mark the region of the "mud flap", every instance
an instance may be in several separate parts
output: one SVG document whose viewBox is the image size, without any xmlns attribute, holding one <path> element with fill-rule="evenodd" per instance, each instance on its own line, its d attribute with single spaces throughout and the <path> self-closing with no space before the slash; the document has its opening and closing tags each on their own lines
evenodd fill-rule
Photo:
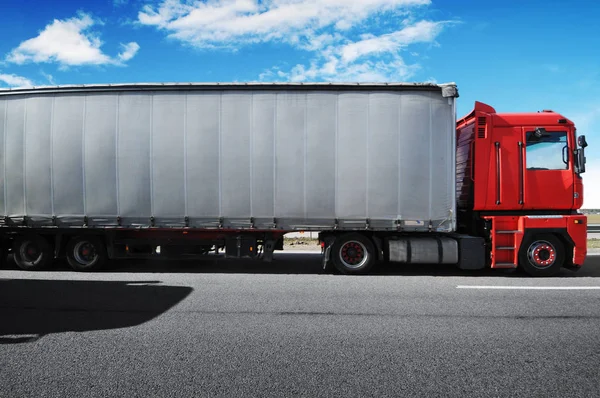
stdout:
<svg viewBox="0 0 600 398">
<path fill-rule="evenodd" d="M 323 253 L 322 262 L 323 266 L 323 270 L 328 272 L 333 270 L 333 266 L 330 260 L 331 249 L 331 245 L 327 245 Z"/>
</svg>

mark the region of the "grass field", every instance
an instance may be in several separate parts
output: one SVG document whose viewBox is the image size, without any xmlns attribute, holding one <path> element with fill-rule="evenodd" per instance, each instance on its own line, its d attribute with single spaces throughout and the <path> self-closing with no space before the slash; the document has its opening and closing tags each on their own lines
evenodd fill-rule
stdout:
<svg viewBox="0 0 600 398">
<path fill-rule="evenodd" d="M 600 224 L 600 214 L 593 214 L 587 216 L 588 222 L 588 224 Z"/>
</svg>

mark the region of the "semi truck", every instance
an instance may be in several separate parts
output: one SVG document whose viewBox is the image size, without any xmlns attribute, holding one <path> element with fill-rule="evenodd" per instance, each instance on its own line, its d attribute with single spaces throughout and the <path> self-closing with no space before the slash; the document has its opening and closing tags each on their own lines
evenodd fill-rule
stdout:
<svg viewBox="0 0 600 398">
<path fill-rule="evenodd" d="M 477 101 L 472 112 L 456 120 L 457 84 L 405 83 L 173 83 L 155 84 L 74 85 L 0 90 L 0 259 L 5 262 L 9 254 L 22 270 L 40 270 L 62 257 L 76 271 L 95 271 L 111 259 L 136 258 L 193 259 L 211 255 L 272 261 L 274 251 L 283 249 L 284 234 L 297 231 L 318 231 L 325 266 L 346 274 L 366 274 L 378 263 L 445 264 L 463 269 L 522 269 L 531 276 L 551 276 L 563 268 L 580 269 L 586 257 L 586 217 L 578 211 L 583 204 L 586 136 L 577 136 L 574 123 L 563 115 L 549 110 L 526 113 L 497 113 L 493 107 Z"/>
</svg>

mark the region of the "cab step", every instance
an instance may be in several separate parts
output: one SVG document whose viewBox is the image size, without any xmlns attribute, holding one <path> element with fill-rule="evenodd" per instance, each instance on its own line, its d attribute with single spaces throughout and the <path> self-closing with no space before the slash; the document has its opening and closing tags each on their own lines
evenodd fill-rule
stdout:
<svg viewBox="0 0 600 398">
<path fill-rule="evenodd" d="M 498 268 L 511 269 L 517 268 L 517 265 L 512 263 L 496 263 L 494 266 L 494 268 Z"/>
</svg>

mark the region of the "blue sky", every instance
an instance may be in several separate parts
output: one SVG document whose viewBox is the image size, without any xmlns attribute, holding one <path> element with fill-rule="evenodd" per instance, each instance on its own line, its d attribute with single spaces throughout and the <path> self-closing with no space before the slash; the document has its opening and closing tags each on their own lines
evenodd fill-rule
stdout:
<svg viewBox="0 0 600 398">
<path fill-rule="evenodd" d="M 0 18 L 0 87 L 38 85 L 137 82 L 282 81 L 415 81 L 457 82 L 460 92 L 458 115 L 468 113 L 476 100 L 488 103 L 501 112 L 534 111 L 551 108 L 576 121 L 579 133 L 588 136 L 588 172 L 585 176 L 586 199 L 584 207 L 600 208 L 600 66 L 600 35 L 596 24 L 600 14 L 600 3 L 594 1 L 508 0 L 485 6 L 485 2 L 469 0 L 97 0 L 93 2 L 32 0 L 3 0 Z"/>
</svg>

